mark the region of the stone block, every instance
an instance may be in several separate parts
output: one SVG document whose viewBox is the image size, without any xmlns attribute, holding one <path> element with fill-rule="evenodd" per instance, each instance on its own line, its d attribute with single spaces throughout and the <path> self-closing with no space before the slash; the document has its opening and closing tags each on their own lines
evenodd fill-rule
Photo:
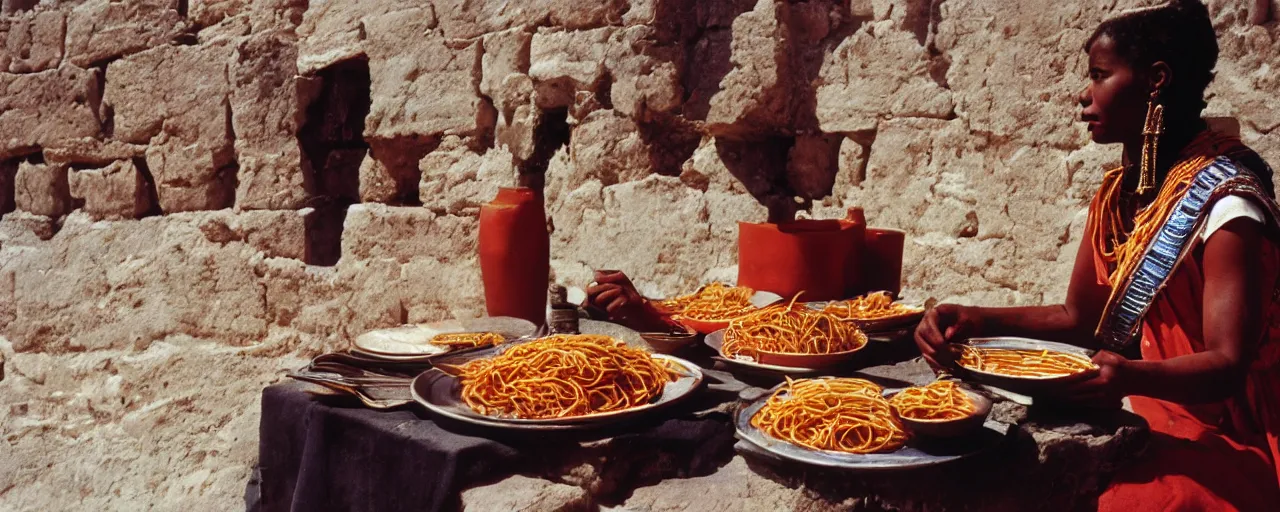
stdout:
<svg viewBox="0 0 1280 512">
<path fill-rule="evenodd" d="M 496 483 L 472 488 L 462 492 L 461 499 L 464 509 L 479 512 L 483 511 L 538 510 L 562 512 L 584 511 L 596 508 L 589 493 L 581 487 L 534 478 L 516 475 Z"/>
<path fill-rule="evenodd" d="M 482 76 L 479 86 L 479 92 L 491 98 L 496 108 L 501 112 L 508 108 L 515 108 L 501 100 L 505 97 L 502 86 L 505 80 L 511 75 L 525 75 L 530 68 L 530 47 L 532 35 L 525 27 L 518 27 L 505 31 L 487 34 L 483 37 Z"/>
<path fill-rule="evenodd" d="M 605 186 L 642 179 L 652 172 L 650 147 L 642 137 L 638 126 L 632 119 L 613 110 L 598 110 L 590 114 L 576 127 L 570 140 L 570 156 L 575 172 L 564 184 L 571 187 L 591 179 L 599 181 Z"/>
<path fill-rule="evenodd" d="M 606 66 L 611 76 L 610 97 L 614 108 L 623 114 L 639 119 L 648 119 L 652 114 L 669 112 L 680 106 L 684 92 L 681 80 L 680 68 L 683 63 L 683 51 L 678 45 L 663 45 L 656 41 L 655 29 L 648 26 L 633 26 L 618 31 L 613 34 L 607 55 Z"/>
<path fill-rule="evenodd" d="M 387 0 L 350 2 L 333 1 L 315 4 L 306 9 L 296 32 L 299 38 L 297 66 L 300 74 L 309 75 L 336 63 L 364 55 L 366 34 L 363 18 L 421 6 L 420 2 L 409 0 Z"/>
<path fill-rule="evenodd" d="M 494 116 L 493 107 L 481 99 L 478 88 L 481 77 L 481 42 L 477 41 L 449 45 L 444 38 L 426 34 L 434 22 L 429 10 L 416 8 L 380 15 L 366 17 L 364 23 L 368 36 L 366 43 L 371 81 L 370 97 L 372 101 L 365 125 L 366 139 L 391 139 L 456 134 L 461 135 L 486 134 L 493 128 Z"/>
<path fill-rule="evenodd" d="M 302 207 L 307 199 L 310 170 L 298 142 L 297 134 L 304 120 L 307 83 L 296 76 L 297 46 L 292 34 L 281 29 L 254 34 L 239 44 L 230 67 L 231 92 L 230 96 L 231 120 L 235 135 L 236 160 L 240 166 L 237 173 L 236 206 L 242 209 L 294 209 Z"/>
<path fill-rule="evenodd" d="M 476 2 L 465 0 L 440 0 L 434 4 L 441 30 L 447 39 L 470 39 L 515 27 L 539 25 L 562 27 L 572 30 L 590 29 L 618 23 L 635 2 L 627 0 L 605 0 L 584 3 L 561 0 L 531 0 L 524 2 L 517 8 L 498 2 Z"/>
<path fill-rule="evenodd" d="M 231 242 L 242 242 L 270 257 L 291 258 L 307 262 L 308 237 L 307 228 L 307 218 L 314 213 L 309 207 L 299 210 L 259 210 L 236 212 L 229 210 L 198 214 L 194 218 L 197 226 L 207 240 L 224 245 Z"/>
<path fill-rule="evenodd" d="M 123 2 L 111 0 L 89 0 L 73 8 L 68 15 L 66 25 L 66 58 L 72 64 L 82 67 L 90 67 L 120 57 L 172 42 L 186 30 L 187 22 L 178 11 L 179 0 L 142 0 Z"/>
<path fill-rule="evenodd" d="M 502 105 L 498 110 L 498 117 L 495 124 L 494 138 L 497 145 L 504 147 L 518 160 L 522 162 L 532 157 L 536 148 L 537 140 L 537 128 L 543 117 L 541 112 L 534 103 L 533 96 L 535 92 L 533 83 L 528 75 L 514 74 L 507 76 L 501 87 L 503 94 L 500 100 L 495 99 L 496 103 Z"/>
<path fill-rule="evenodd" d="M 219 209 L 229 206 L 234 199 L 235 153 L 227 108 L 230 92 L 227 73 L 235 51 L 227 40 L 221 43 L 198 46 L 163 46 L 132 55 L 110 64 L 107 71 L 107 84 L 104 102 L 115 112 L 114 139 L 137 144 L 150 143 L 146 151 L 147 166 L 154 179 L 160 206 L 166 212 Z"/>
<path fill-rule="evenodd" d="M 929 73 L 930 60 L 926 50 L 910 32 L 893 29 L 890 20 L 867 25 L 841 43 L 822 65 L 816 97 L 816 115 L 820 128 L 826 132 L 857 132 L 874 130 L 877 120 L 883 117 L 923 117 L 945 119 L 953 116 L 952 92 L 936 83 Z M 863 64 L 873 55 L 881 65 L 868 66 Z"/>
<path fill-rule="evenodd" d="M 409 139 L 374 140 L 368 154 L 359 167 L 358 189 L 360 200 L 364 202 L 377 202 L 397 204 L 414 204 L 418 196 L 418 185 L 421 178 L 418 161 L 434 147 L 434 140 Z"/>
<path fill-rule="evenodd" d="M 152 205 L 149 188 L 145 177 L 130 160 L 116 162 L 104 168 L 85 170 L 71 170 L 69 176 L 70 196 L 83 202 L 82 209 L 91 216 L 97 219 L 119 219 L 140 218 L 148 212 Z"/>
<path fill-rule="evenodd" d="M 27 73 L 38 72 L 56 68 L 61 62 L 63 55 L 66 26 L 66 16 L 63 12 L 48 10 L 26 12 L 9 20 L 7 39 L 4 49 L 0 50 L 0 65 L 0 71 L 7 69 L 10 73 Z"/>
<path fill-rule="evenodd" d="M 573 102 L 574 94 L 578 91 L 593 91 L 606 73 L 605 60 L 609 46 L 608 41 L 614 29 L 610 27 L 578 31 L 540 31 L 533 35 L 530 48 L 529 74 L 536 83 L 538 107 L 545 109 L 570 106 Z"/>
<path fill-rule="evenodd" d="M 751 11 L 740 15 L 733 20 L 730 61 L 732 68 L 719 82 L 719 90 L 711 96 L 705 120 L 709 132 L 716 135 L 738 135 L 743 133 L 775 131 L 790 124 L 789 102 L 791 91 L 789 87 L 791 64 L 789 60 L 788 28 L 784 22 L 787 5 L 769 0 L 760 0 Z"/>
<path fill-rule="evenodd" d="M 68 182 L 68 169 L 65 165 L 34 164 L 21 162 L 15 176 L 15 202 L 17 209 L 36 215 L 50 217 L 59 217 L 71 212 L 72 204 Z"/>
<path fill-rule="evenodd" d="M 95 138 L 85 137 L 60 141 L 56 146 L 45 148 L 42 153 L 46 163 L 65 164 L 77 164 L 81 166 L 98 167 L 105 166 L 117 161 L 141 157 L 145 155 L 146 146 L 142 144 L 134 144 L 113 140 L 102 140 Z"/>
<path fill-rule="evenodd" d="M 404 263 L 416 259 L 433 259 L 444 262 L 471 257 L 477 250 L 477 238 L 478 218 L 437 214 L 423 207 L 400 207 L 371 203 L 350 205 L 343 227 L 342 242 L 342 265 L 349 260 L 389 259 Z"/>
<path fill-rule="evenodd" d="M 56 69 L 32 74 L 16 74 L 0 73 L 0 160 L 35 152 L 39 148 L 59 147 L 63 141 L 99 135 L 100 127 L 96 100 L 101 97 L 99 76 L 93 71 L 67 66 Z"/>
<path fill-rule="evenodd" d="M 393 171 L 370 155 L 366 155 L 359 168 L 359 197 L 361 202 L 396 203 L 400 190 L 397 177 Z"/>
<path fill-rule="evenodd" d="M 419 198 L 424 207 L 436 212 L 443 212 L 454 215 L 477 216 L 482 205 L 492 200 L 497 195 L 499 187 L 515 187 L 518 171 L 515 158 L 505 148 L 493 148 L 481 155 L 466 147 L 456 146 L 449 148 L 440 148 L 424 156 L 419 164 L 422 178 L 419 187 Z"/>
<path fill-rule="evenodd" d="M 237 40 L 249 36 L 253 31 L 252 20 L 249 15 L 243 14 L 224 19 L 217 23 L 200 29 L 196 36 L 196 43 L 202 45 L 219 43 L 226 39 Z"/>
<path fill-rule="evenodd" d="M 642 286 L 653 286 L 671 293 L 690 285 L 709 268 L 723 265 L 718 263 L 719 257 L 736 258 L 736 244 L 713 243 L 707 226 L 709 210 L 703 193 L 685 186 L 678 178 L 650 175 L 644 179 L 604 187 L 596 180 L 589 180 L 553 199 L 548 195 L 548 210 L 553 219 L 552 259 L 580 262 L 591 268 L 619 268 L 638 278 Z M 580 287 L 588 283 L 570 283 Z"/>
<path fill-rule="evenodd" d="M 233 17 L 248 11 L 252 2 L 248 0 L 189 0 L 188 17 L 192 23 L 199 27 L 209 27 L 217 24 L 227 18 Z"/>
<path fill-rule="evenodd" d="M 167 213 L 203 210 L 215 210 L 231 206 L 234 200 L 235 188 L 235 166 L 223 164 L 230 159 L 225 152 L 213 150 L 196 145 L 187 144 L 184 140 L 161 132 L 147 149 L 145 159 L 155 181 L 158 202 L 162 210 Z"/>
<path fill-rule="evenodd" d="M 25 211 L 17 210 L 3 215 L 0 219 L 0 246 L 32 246 L 51 239 L 57 231 L 57 219 L 41 215 L 33 214 Z"/>
<path fill-rule="evenodd" d="M 859 187 L 866 176 L 866 167 L 869 150 L 862 142 L 853 138 L 844 138 L 840 143 L 837 159 L 837 172 L 833 186 L 832 195 L 838 198 L 842 197 L 855 187 Z"/>
<path fill-rule="evenodd" d="M 1066 122 L 1079 117 L 1078 94 L 1083 86 L 1088 57 L 1080 48 L 1090 32 L 1109 13 L 1076 3 L 1040 1 L 1001 4 L 972 0 L 942 3 L 933 41 L 939 52 L 948 57 L 945 79 L 952 90 L 957 115 L 968 120 L 972 129 L 1011 139 L 1015 143 L 1045 145 L 1066 148 L 1080 147 L 1088 141 L 1083 124 Z M 1018 56 L 1041 55 L 1034 62 Z"/>
</svg>

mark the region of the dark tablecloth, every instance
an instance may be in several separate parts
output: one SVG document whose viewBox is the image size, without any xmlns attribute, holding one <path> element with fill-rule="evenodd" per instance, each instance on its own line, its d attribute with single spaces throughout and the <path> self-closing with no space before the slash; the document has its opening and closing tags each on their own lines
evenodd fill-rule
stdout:
<svg viewBox="0 0 1280 512">
<path fill-rule="evenodd" d="M 411 410 L 375 411 L 364 409 L 347 397 L 317 396 L 304 391 L 308 386 L 291 382 L 268 387 L 263 391 L 260 433 L 259 474 L 260 502 L 262 511 L 363 510 L 438 510 L 447 502 L 460 481 L 481 478 L 517 457 L 517 448 L 496 441 L 449 432 Z M 386 492 L 394 485 L 396 492 Z"/>
<path fill-rule="evenodd" d="M 705 451 L 707 442 L 732 438 L 728 417 L 738 393 L 759 391 L 737 381 L 725 372 L 707 371 L 707 388 L 669 412 L 590 432 L 512 433 L 434 419 L 415 405 L 392 411 L 365 410 L 353 397 L 313 394 L 311 385 L 288 381 L 263 390 L 260 432 L 259 465 L 246 493 L 248 508 L 266 512 L 331 510 L 358 511 L 439 510 L 456 508 L 460 491 L 470 485 L 497 480 L 535 466 L 544 467 L 558 459 L 570 460 L 587 445 L 607 439 L 615 446 L 630 446 L 638 450 L 658 452 Z M 722 450 L 733 450 L 730 442 Z"/>
</svg>

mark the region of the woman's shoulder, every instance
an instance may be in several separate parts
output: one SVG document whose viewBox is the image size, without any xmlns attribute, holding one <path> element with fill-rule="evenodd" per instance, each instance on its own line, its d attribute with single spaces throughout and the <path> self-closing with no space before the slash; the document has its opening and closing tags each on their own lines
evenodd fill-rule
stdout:
<svg viewBox="0 0 1280 512">
<path fill-rule="evenodd" d="M 1242 145 L 1227 154 L 1228 159 L 1241 170 L 1248 173 L 1258 180 L 1265 193 L 1271 198 L 1275 198 L 1273 170 L 1258 153 L 1248 146 Z"/>
<path fill-rule="evenodd" d="M 1200 236 L 1201 241 L 1206 241 L 1217 231 L 1230 222 L 1239 219 L 1248 219 L 1263 224 L 1267 224 L 1267 216 L 1265 205 L 1259 204 L 1259 198 L 1232 194 L 1223 197 L 1213 203 L 1206 217 L 1204 226 Z"/>
</svg>

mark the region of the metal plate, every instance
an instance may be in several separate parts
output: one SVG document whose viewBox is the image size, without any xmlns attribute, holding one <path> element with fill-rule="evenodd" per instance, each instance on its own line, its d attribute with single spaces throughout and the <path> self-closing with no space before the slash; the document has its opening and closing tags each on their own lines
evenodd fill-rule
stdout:
<svg viewBox="0 0 1280 512">
<path fill-rule="evenodd" d="M 687 318 L 683 318 L 677 313 L 673 318 L 682 325 L 688 328 L 703 334 L 709 334 L 713 331 L 727 327 L 727 321 L 709 321 Z M 783 297 L 773 292 L 761 291 L 756 291 L 750 299 L 751 305 L 757 309 L 763 308 L 783 301 Z"/>
<path fill-rule="evenodd" d="M 495 332 L 509 339 L 532 335 L 538 329 L 533 323 L 522 319 L 506 317 L 486 317 L 474 319 L 456 319 L 424 324 L 415 324 L 372 331 L 358 336 L 352 341 L 353 350 L 364 354 L 391 359 L 405 360 L 418 359 L 450 352 L 450 348 L 432 344 L 430 340 L 436 335 L 448 333 L 479 332 Z"/>
<path fill-rule="evenodd" d="M 810 354 L 762 353 L 758 361 L 728 355 L 723 352 L 723 342 L 726 335 L 727 329 L 722 329 L 707 336 L 707 344 L 716 349 L 721 359 L 733 362 L 739 362 L 757 369 L 767 369 L 775 371 L 790 369 L 798 369 L 810 372 L 840 367 L 854 360 L 862 350 L 866 349 L 869 343 L 869 339 L 856 349 L 842 352 L 823 354 Z"/>
<path fill-rule="evenodd" d="M 820 371 L 819 369 L 771 365 L 725 356 L 722 351 L 725 330 L 721 329 L 705 336 L 703 343 L 715 350 L 718 355 L 712 358 L 748 372 L 775 376 L 780 375 L 790 375 L 795 376 L 812 375 Z"/>
<path fill-rule="evenodd" d="M 461 383 L 459 379 L 438 369 L 433 369 L 421 374 L 412 381 L 411 388 L 413 398 L 433 413 L 458 421 L 493 427 L 516 429 L 552 429 L 585 428 L 614 422 L 674 405 L 688 397 L 700 387 L 704 379 L 701 369 L 696 365 L 682 359 L 655 353 L 653 358 L 667 360 L 681 375 L 676 381 L 667 383 L 662 394 L 654 402 L 633 408 L 566 418 L 536 419 L 505 418 L 483 415 L 472 410 L 460 397 Z"/>
<path fill-rule="evenodd" d="M 924 317 L 925 309 L 915 305 L 906 305 L 919 310 L 888 317 L 871 320 L 845 320 L 856 325 L 867 333 L 878 333 L 905 329 L 914 327 Z M 835 301 L 808 302 L 804 305 L 813 310 L 821 311 L 830 304 L 844 301 Z"/>
<path fill-rule="evenodd" d="M 957 375 L 966 380 L 970 380 L 1022 394 L 1034 396 L 1044 394 L 1060 388 L 1067 384 L 1088 377 L 1092 373 L 1088 371 L 1070 375 L 1047 377 L 1016 377 L 970 369 L 956 364 Z M 1025 338 L 1009 337 L 991 337 L 987 338 L 972 338 L 964 344 L 976 347 L 1027 350 L 1042 350 L 1079 355 L 1090 359 L 1094 352 L 1080 347 L 1062 343 Z"/>
<path fill-rule="evenodd" d="M 764 405 L 772 393 L 786 384 L 776 386 L 763 396 L 740 408 L 735 418 L 736 435 L 741 440 L 770 456 L 810 465 L 859 471 L 889 471 L 928 467 L 953 461 L 979 453 L 1000 443 L 1004 435 L 989 423 L 973 435 L 955 439 L 926 441 L 918 437 L 910 439 L 907 445 L 893 452 L 866 454 L 855 454 L 806 448 L 771 437 L 750 424 L 750 420 Z M 898 390 L 885 390 L 890 393 Z"/>
</svg>

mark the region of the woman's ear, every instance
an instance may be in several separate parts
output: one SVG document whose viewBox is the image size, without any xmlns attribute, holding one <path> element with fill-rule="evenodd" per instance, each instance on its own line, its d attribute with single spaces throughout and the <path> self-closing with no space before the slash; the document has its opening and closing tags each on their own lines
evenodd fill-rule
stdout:
<svg viewBox="0 0 1280 512">
<path fill-rule="evenodd" d="M 1150 66 L 1147 74 L 1148 76 L 1149 90 L 1153 92 L 1167 90 L 1173 79 L 1173 75 L 1171 67 L 1165 61 L 1157 61 Z"/>
</svg>

